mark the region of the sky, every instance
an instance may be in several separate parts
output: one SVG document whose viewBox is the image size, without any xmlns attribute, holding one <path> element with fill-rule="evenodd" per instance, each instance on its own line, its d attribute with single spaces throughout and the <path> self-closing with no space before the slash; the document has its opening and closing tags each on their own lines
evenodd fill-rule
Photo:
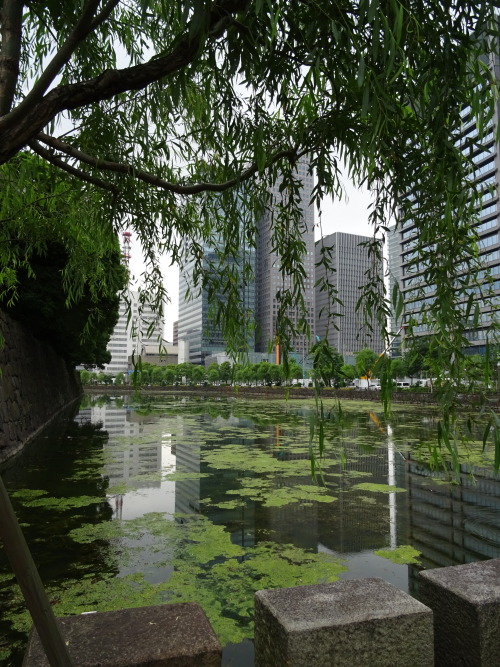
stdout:
<svg viewBox="0 0 500 667">
<path fill-rule="evenodd" d="M 320 238 L 321 234 L 326 235 L 336 232 L 343 232 L 368 236 L 372 236 L 372 229 L 368 221 L 368 208 L 371 200 L 369 192 L 365 189 L 359 189 L 351 182 L 346 179 L 345 186 L 346 197 L 341 201 L 334 201 L 330 198 L 324 198 L 321 210 L 321 230 L 318 223 L 320 218 L 315 210 L 316 239 Z M 164 257 L 161 261 L 164 278 L 164 283 L 170 297 L 170 301 L 165 308 L 165 340 L 172 341 L 173 335 L 173 322 L 178 319 L 178 297 L 179 273 L 178 268 L 169 266 L 169 257 Z M 132 235 L 132 249 L 130 263 L 131 273 L 135 276 L 140 276 L 144 269 L 140 247 Z"/>
</svg>

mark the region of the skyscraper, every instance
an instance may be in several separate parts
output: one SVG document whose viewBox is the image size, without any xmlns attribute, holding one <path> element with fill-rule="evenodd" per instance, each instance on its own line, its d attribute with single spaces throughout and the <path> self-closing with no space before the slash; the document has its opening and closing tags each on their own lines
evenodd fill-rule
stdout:
<svg viewBox="0 0 500 667">
<path fill-rule="evenodd" d="M 402 317 L 396 318 L 396 312 L 392 305 L 392 301 L 395 285 L 397 284 L 401 290 L 402 284 L 402 269 L 400 261 L 400 233 L 393 224 L 388 230 L 386 238 L 387 242 L 388 278 L 388 295 L 391 306 L 390 331 L 393 335 L 391 346 L 391 357 L 399 356 L 401 343 L 401 335 L 398 333 L 401 327 L 402 321 Z"/>
<path fill-rule="evenodd" d="M 315 253 L 316 261 L 316 282 L 321 281 L 316 287 L 316 317 L 315 332 L 321 339 L 328 338 L 328 342 L 342 355 L 347 363 L 352 363 L 357 352 L 367 347 L 379 354 L 385 350 L 381 331 L 374 320 L 371 324 L 373 329 L 365 324 L 363 313 L 356 310 L 356 306 L 361 293 L 361 288 L 366 282 L 368 272 L 382 274 L 382 265 L 378 261 L 376 267 L 372 265 L 375 259 L 369 255 L 367 247 L 360 244 L 371 241 L 370 237 L 338 232 L 325 237 L 316 243 Z M 336 291 L 336 297 L 340 300 L 341 304 L 331 302 L 328 292 L 320 289 L 322 279 L 326 279 Z M 329 261 L 328 267 L 321 263 L 322 256 L 321 247 L 332 249 L 328 251 Z M 329 312 L 336 315 L 332 319 L 328 319 Z"/>
<path fill-rule="evenodd" d="M 128 358 L 134 355 L 136 359 L 141 353 L 143 346 L 147 344 L 160 346 L 163 341 L 164 322 L 148 303 L 140 305 L 138 291 L 129 291 L 127 297 L 129 304 L 123 299 L 119 304 L 119 318 L 108 344 L 107 348 L 111 355 L 111 362 L 104 367 L 105 373 L 114 374 L 119 372 L 128 373 Z"/>
<path fill-rule="evenodd" d="M 479 326 L 466 330 L 465 335 L 470 344 L 468 351 L 472 353 L 484 353 L 488 329 L 500 310 L 500 240 L 499 183 L 500 161 L 499 144 L 494 140 L 499 126 L 499 108 L 497 103 L 494 117 L 489 127 L 485 128 L 481 144 L 477 144 L 478 128 L 470 107 L 466 106 L 461 110 L 462 124 L 460 135 L 457 140 L 463 151 L 471 156 L 475 168 L 471 175 L 471 180 L 480 190 L 482 194 L 478 212 L 478 223 L 474 226 L 479 238 L 478 245 L 482 269 L 478 276 L 480 282 L 486 285 L 487 275 L 491 276 L 491 283 L 488 287 L 488 296 L 483 298 L 480 287 L 470 287 L 469 294 L 475 295 L 475 302 L 480 309 Z M 390 270 L 395 273 L 399 272 L 405 305 L 403 323 L 411 321 L 415 323 L 413 330 L 414 335 L 424 335 L 430 331 L 428 325 L 421 321 L 423 312 L 431 307 L 435 300 L 435 286 L 427 282 L 422 267 L 412 261 L 418 253 L 418 231 L 413 220 L 407 220 L 401 229 L 394 233 L 398 240 L 392 242 L 398 245 L 389 252 Z M 490 68 L 497 81 L 500 80 L 500 60 L 498 54 L 491 53 L 488 57 Z M 468 272 L 468 267 L 464 267 L 464 273 Z"/>
<path fill-rule="evenodd" d="M 178 335 L 179 347 L 184 351 L 179 353 L 179 358 L 192 363 L 204 365 L 206 357 L 225 351 L 226 343 L 223 334 L 222 328 L 214 323 L 211 308 L 224 300 L 224 295 L 222 291 L 210 302 L 207 289 L 194 286 L 193 281 L 196 262 L 195 258 L 189 256 L 187 247 L 184 253 L 185 261 L 180 273 L 179 288 L 179 302 Z M 239 297 L 246 312 L 254 313 L 255 309 L 255 283 L 251 281 L 242 281 L 241 290 Z M 244 247 L 240 249 L 241 257 L 226 261 L 232 261 L 238 272 L 247 262 L 255 271 L 255 252 L 253 248 Z M 205 244 L 202 257 L 203 267 L 205 271 L 215 270 L 219 262 L 216 249 Z M 253 325 L 249 329 L 247 337 L 248 351 L 254 352 L 254 333 Z"/>
<path fill-rule="evenodd" d="M 257 325 L 257 351 L 267 352 L 269 341 L 275 341 L 277 316 L 279 305 L 277 295 L 279 291 L 290 287 L 290 278 L 283 277 L 280 272 L 280 258 L 273 248 L 272 238 L 273 226 L 273 219 L 276 214 L 277 206 L 284 200 L 280 190 L 281 183 L 279 180 L 270 191 L 275 205 L 270 207 L 259 221 L 258 230 L 256 271 L 257 303 L 256 315 Z M 302 237 L 306 247 L 303 262 L 305 272 L 303 296 L 312 337 L 314 333 L 314 214 L 313 207 L 310 203 L 313 186 L 313 176 L 308 171 L 309 167 L 305 160 L 300 160 L 297 166 L 298 174 L 302 182 L 300 197 L 300 207 L 302 215 L 303 232 Z M 300 334 L 292 339 L 293 350 L 299 355 L 303 356 L 308 353 L 312 341 L 305 335 Z M 287 314 L 293 322 L 301 315 L 296 311 Z"/>
</svg>

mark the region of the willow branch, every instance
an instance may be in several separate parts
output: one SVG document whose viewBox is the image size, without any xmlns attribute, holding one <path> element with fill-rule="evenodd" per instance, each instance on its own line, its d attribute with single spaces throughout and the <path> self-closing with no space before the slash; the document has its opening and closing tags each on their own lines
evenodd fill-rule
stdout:
<svg viewBox="0 0 500 667">
<path fill-rule="evenodd" d="M 37 141 L 34 140 L 29 143 L 30 148 L 41 157 L 48 162 L 83 181 L 88 182 L 96 186 L 116 194 L 118 193 L 118 188 L 114 185 L 99 178 L 86 173 L 67 163 L 59 157 L 54 155 L 49 151 L 40 145 Z"/>
<path fill-rule="evenodd" d="M 40 132 L 37 139 L 50 147 L 84 163 L 101 170 L 110 171 L 132 177 L 159 188 L 182 195 L 191 195 L 203 192 L 223 192 L 254 176 L 258 171 L 257 165 L 253 164 L 233 178 L 221 183 L 213 183 L 205 182 L 184 185 L 167 181 L 153 174 L 137 168 L 130 164 L 99 159 L 84 152 L 60 140 Z M 272 155 L 265 166 L 269 166 L 284 158 L 295 161 L 308 151 L 297 153 L 297 148 L 282 150 Z M 46 151 L 53 158 L 53 154 Z M 38 146 L 38 142 L 32 142 Z"/>
<path fill-rule="evenodd" d="M 14 220 L 19 220 L 20 215 L 28 209 L 34 207 L 43 202 L 53 199 L 58 199 L 67 195 L 72 191 L 69 187 L 63 191 L 53 194 L 42 196 L 24 204 L 22 207 L 17 210 L 9 217 L 0 219 L 0 223 L 4 224 L 5 223 L 10 222 Z M 11 239 L 1 240 L 2 243 L 9 242 L 15 242 L 20 240 L 12 237 Z"/>
<path fill-rule="evenodd" d="M 1 38 L 0 57 L 0 116 L 2 116 L 10 111 L 14 97 L 19 73 L 19 64 L 21 52 L 22 22 L 22 18 L 23 4 L 22 0 L 4 0 L 0 5 Z"/>
<path fill-rule="evenodd" d="M 38 103 L 59 73 L 64 65 L 68 63 L 74 52 L 90 33 L 94 31 L 110 14 L 120 0 L 110 0 L 98 15 L 94 16 L 101 0 L 88 0 L 78 21 L 61 47 L 47 66 L 29 93 L 10 115 L 13 121 L 21 117 Z"/>
<path fill-rule="evenodd" d="M 211 36 L 220 36 L 220 31 L 224 29 L 232 12 L 242 11 L 248 4 L 249 0 L 224 0 L 219 4 L 214 5 L 210 15 L 208 32 L 201 28 L 195 35 L 190 37 L 188 29 L 170 53 L 141 64 L 119 70 L 107 70 L 94 79 L 72 84 L 58 86 L 50 91 L 41 99 L 30 106 L 24 108 L 24 113 L 19 115 L 20 106 L 0 118 L 0 164 L 7 161 L 28 143 L 59 113 L 109 99 L 124 92 L 140 90 L 189 65 L 195 58 L 204 42 Z"/>
</svg>

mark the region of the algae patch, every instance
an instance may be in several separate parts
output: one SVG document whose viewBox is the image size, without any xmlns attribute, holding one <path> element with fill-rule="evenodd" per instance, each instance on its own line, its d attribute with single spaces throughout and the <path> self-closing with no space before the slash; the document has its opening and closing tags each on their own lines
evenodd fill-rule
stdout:
<svg viewBox="0 0 500 667">
<path fill-rule="evenodd" d="M 384 484 L 368 483 L 360 483 L 352 486 L 352 488 L 357 490 L 368 491 L 387 494 L 395 492 L 406 492 L 406 489 L 399 487 Z"/>
<path fill-rule="evenodd" d="M 419 565 L 421 564 L 418 558 L 422 553 L 410 545 L 402 545 L 394 549 L 385 549 L 374 551 L 374 555 L 382 557 L 391 561 L 396 564 L 406 565 L 409 564 L 415 564 Z"/>
<path fill-rule="evenodd" d="M 327 554 L 310 552 L 290 544 L 282 544 L 266 541 L 254 546 L 242 546 L 233 542 L 231 534 L 224 526 L 216 525 L 202 515 L 176 515 L 175 521 L 160 513 L 151 513 L 140 518 L 128 521 L 114 521 L 73 530 L 70 534 L 73 540 L 83 544 L 105 539 L 112 540 L 119 538 L 122 545 L 146 536 L 150 552 L 164 554 L 173 565 L 173 571 L 164 580 L 157 583 L 148 582 L 145 573 L 147 565 L 142 554 L 141 571 L 122 577 L 86 575 L 79 580 L 67 581 L 63 590 L 56 593 L 59 601 L 55 607 L 57 614 L 61 615 L 94 609 L 100 611 L 165 602 L 196 601 L 203 607 L 222 643 L 236 643 L 247 637 L 252 637 L 253 597 L 257 589 L 312 584 L 336 580 L 345 567 L 342 561 Z"/>
</svg>

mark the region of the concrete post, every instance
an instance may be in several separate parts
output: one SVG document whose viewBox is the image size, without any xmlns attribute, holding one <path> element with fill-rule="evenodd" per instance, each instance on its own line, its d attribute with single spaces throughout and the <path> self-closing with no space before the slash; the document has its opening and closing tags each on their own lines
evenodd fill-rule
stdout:
<svg viewBox="0 0 500 667">
<path fill-rule="evenodd" d="M 500 663 L 500 559 L 495 559 L 456 566 L 435 569 L 421 572 L 419 576 L 419 599 L 433 610 L 434 618 L 435 653 L 436 663 L 441 667 L 467 665 L 467 667 L 497 667 Z"/>
<path fill-rule="evenodd" d="M 58 619 L 61 630 L 74 664 L 80 667 L 194 667 L 221 667 L 222 648 L 208 620 L 200 606 L 195 603 L 178 603 L 66 617 Z M 32 630 L 22 667 L 47 667 L 48 663 L 36 632 Z"/>
<path fill-rule="evenodd" d="M 381 579 L 368 578 L 359 580 L 340 581 L 333 583 L 282 589 L 257 591 L 255 598 L 255 643 L 256 667 L 305 667 L 429 667 L 433 665 L 433 635 L 431 610 L 402 591 Z"/>
</svg>

